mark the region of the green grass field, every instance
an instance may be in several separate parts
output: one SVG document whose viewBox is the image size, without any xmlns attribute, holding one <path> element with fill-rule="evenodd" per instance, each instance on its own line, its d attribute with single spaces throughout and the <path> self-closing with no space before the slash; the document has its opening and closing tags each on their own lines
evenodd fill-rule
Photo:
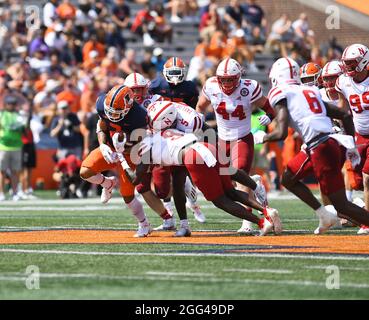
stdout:
<svg viewBox="0 0 369 320">
<path fill-rule="evenodd" d="M 240 227 L 240 221 L 201 200 L 208 221 L 204 225 L 198 224 L 189 213 L 192 230 L 227 231 L 228 236 L 234 238 L 237 244 L 221 243 L 164 243 L 137 243 L 95 244 L 0 244 L 0 299 L 188 299 L 369 299 L 369 255 L 335 254 L 319 254 L 297 253 L 293 254 L 253 253 L 256 247 L 246 244 L 250 236 L 240 236 L 233 232 Z M 136 230 L 136 223 L 117 197 L 107 206 L 100 205 L 97 199 L 78 201 L 58 201 L 50 191 L 37 194 L 46 201 L 3 202 L 0 207 L 0 239 L 20 231 L 79 229 L 102 230 Z M 296 234 L 302 237 L 313 232 L 318 222 L 311 210 L 297 200 L 275 199 L 270 203 L 280 211 L 286 234 Z M 31 265 L 38 266 L 41 275 L 38 290 L 29 290 L 26 286 L 27 279 L 26 268 Z M 339 271 L 339 289 L 327 289 L 326 284 L 329 275 L 327 266 L 337 266 Z M 326 237 L 334 235 L 355 235 L 357 227 L 329 232 Z M 145 209 L 153 226 L 161 224 L 160 219 L 152 212 Z"/>
</svg>

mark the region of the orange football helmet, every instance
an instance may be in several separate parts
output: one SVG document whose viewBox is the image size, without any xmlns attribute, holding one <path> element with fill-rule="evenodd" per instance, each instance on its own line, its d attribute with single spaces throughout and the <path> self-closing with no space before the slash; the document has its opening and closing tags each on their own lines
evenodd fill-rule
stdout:
<svg viewBox="0 0 369 320">
<path fill-rule="evenodd" d="M 310 86 L 316 86 L 320 88 L 322 85 L 322 81 L 321 76 L 322 68 L 317 64 L 311 62 L 304 64 L 300 69 L 300 76 L 302 84 Z"/>
<path fill-rule="evenodd" d="M 130 110 L 133 104 L 134 100 L 134 95 L 132 90 L 128 87 L 124 85 L 116 85 L 108 92 L 105 98 L 104 103 L 104 111 L 109 120 L 113 122 L 118 122 L 122 120 Z"/>
<path fill-rule="evenodd" d="M 179 83 L 183 82 L 185 80 L 186 72 L 186 66 L 182 59 L 181 59 L 177 57 L 172 57 L 168 59 L 164 65 L 163 70 L 163 74 L 167 82 L 176 85 Z"/>
</svg>

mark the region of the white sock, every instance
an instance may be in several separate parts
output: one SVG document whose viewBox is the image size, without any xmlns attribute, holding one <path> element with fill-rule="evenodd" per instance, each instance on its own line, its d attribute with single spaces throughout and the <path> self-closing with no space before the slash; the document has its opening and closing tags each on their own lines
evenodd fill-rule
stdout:
<svg viewBox="0 0 369 320">
<path fill-rule="evenodd" d="M 194 188 L 192 182 L 189 177 L 186 177 L 185 186 L 184 190 L 186 195 L 187 199 L 191 206 L 196 206 L 197 197 L 197 193 L 194 197 L 191 196 L 191 192 Z"/>
<path fill-rule="evenodd" d="M 126 204 L 138 221 L 138 222 L 142 223 L 146 220 L 146 216 L 142 205 L 137 199 L 138 198 L 134 198 L 130 203 Z"/>
<path fill-rule="evenodd" d="M 168 213 L 172 215 L 173 213 L 173 205 L 172 201 L 168 201 L 168 202 L 163 201 L 163 204 L 165 208 L 168 212 Z"/>
<path fill-rule="evenodd" d="M 97 174 L 86 179 L 83 179 L 93 184 L 101 185 L 102 187 L 107 188 L 111 186 L 111 182 L 109 179 L 105 179 L 108 177 L 106 177 L 100 173 Z"/>
<path fill-rule="evenodd" d="M 351 190 L 345 190 L 346 196 L 348 200 L 348 201 L 352 202 L 353 198 L 353 191 Z"/>
<path fill-rule="evenodd" d="M 325 215 L 327 211 L 325 207 L 323 206 L 322 206 L 316 210 L 315 211 L 317 215 L 319 218 L 323 215 Z"/>
<path fill-rule="evenodd" d="M 181 227 L 185 228 L 189 228 L 189 223 L 187 219 L 183 219 L 185 220 L 180 220 L 180 227 L 183 228 Z"/>
</svg>

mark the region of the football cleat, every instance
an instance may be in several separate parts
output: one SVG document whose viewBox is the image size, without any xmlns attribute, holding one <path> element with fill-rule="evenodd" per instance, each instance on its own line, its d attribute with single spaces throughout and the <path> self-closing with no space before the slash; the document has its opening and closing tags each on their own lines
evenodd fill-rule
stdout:
<svg viewBox="0 0 369 320">
<path fill-rule="evenodd" d="M 155 228 L 154 227 L 154 231 L 171 231 L 176 230 L 175 219 L 173 216 L 172 218 L 168 219 L 163 219 L 163 224 Z"/>
<path fill-rule="evenodd" d="M 252 222 L 251 222 L 247 220 L 243 220 L 242 223 L 241 228 L 237 230 L 237 233 L 244 235 L 252 235 L 254 232 L 253 226 Z"/>
<path fill-rule="evenodd" d="M 189 201 L 187 201 L 186 205 L 193 213 L 196 220 L 200 223 L 205 223 L 206 219 L 205 215 L 202 212 L 200 208 L 197 204 L 191 205 Z"/>
<path fill-rule="evenodd" d="M 186 178 L 185 186 L 184 190 L 187 198 L 193 203 L 195 203 L 197 200 L 197 191 L 189 177 Z"/>
<path fill-rule="evenodd" d="M 279 215 L 278 210 L 273 208 L 267 207 L 265 207 L 263 214 L 273 225 L 275 234 L 278 235 L 282 233 L 283 229 L 282 228 L 282 224 Z"/>
<path fill-rule="evenodd" d="M 117 185 L 118 181 L 119 180 L 115 177 L 105 177 L 106 180 L 110 180 L 111 181 L 111 185 L 107 188 L 104 187 L 102 190 L 101 197 L 101 201 L 104 205 L 105 204 L 111 199 L 113 190 L 116 185 Z"/>
<path fill-rule="evenodd" d="M 149 222 L 147 221 L 146 221 L 142 223 L 139 223 L 139 226 L 138 230 L 134 236 L 136 238 L 138 238 L 147 237 L 152 231 L 153 230 Z"/>
<path fill-rule="evenodd" d="M 191 236 L 191 231 L 189 227 L 180 227 L 178 231 L 174 234 L 174 237 L 187 237 Z"/>
<path fill-rule="evenodd" d="M 273 231 L 274 227 L 272 221 L 266 217 L 264 218 L 263 219 L 263 225 L 260 231 L 259 236 L 263 236 Z"/>
<path fill-rule="evenodd" d="M 262 180 L 260 175 L 254 175 L 250 177 L 255 181 L 255 182 L 257 185 L 256 189 L 254 190 L 254 194 L 257 201 L 263 206 L 267 206 L 268 205 L 267 194 L 264 185 L 262 184 Z"/>
<path fill-rule="evenodd" d="M 322 234 L 332 227 L 332 226 L 336 225 L 338 219 L 336 215 L 325 208 L 321 208 L 317 213 L 319 220 L 319 224 L 318 228 L 315 229 L 314 234 L 318 235 Z"/>
<path fill-rule="evenodd" d="M 369 233 L 369 227 L 364 225 L 363 224 L 359 230 L 358 230 L 357 234 L 360 235 L 368 235 Z"/>
</svg>

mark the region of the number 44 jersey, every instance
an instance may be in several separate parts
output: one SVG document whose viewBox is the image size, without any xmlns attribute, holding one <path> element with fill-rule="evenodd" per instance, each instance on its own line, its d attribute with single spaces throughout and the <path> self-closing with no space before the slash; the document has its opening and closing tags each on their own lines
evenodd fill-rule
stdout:
<svg viewBox="0 0 369 320">
<path fill-rule="evenodd" d="M 272 88 L 268 95 L 269 102 L 273 108 L 282 100 L 286 99 L 289 115 L 290 125 L 298 132 L 299 132 L 305 143 L 309 142 L 315 137 L 322 133 L 329 133 L 333 132 L 331 120 L 327 115 L 325 106 L 318 88 L 316 87 L 301 85 L 296 85 L 280 85 Z"/>
<path fill-rule="evenodd" d="M 251 132 L 251 120 L 252 108 L 251 104 L 263 96 L 262 90 L 257 81 L 246 79 L 241 79 L 239 85 L 233 93 L 229 95 L 225 94 L 221 89 L 219 85 L 216 77 L 211 77 L 206 82 L 202 90 L 203 94 L 211 104 L 215 112 L 218 129 L 218 134 L 221 139 L 227 141 L 233 141 L 244 137 Z"/>
</svg>

